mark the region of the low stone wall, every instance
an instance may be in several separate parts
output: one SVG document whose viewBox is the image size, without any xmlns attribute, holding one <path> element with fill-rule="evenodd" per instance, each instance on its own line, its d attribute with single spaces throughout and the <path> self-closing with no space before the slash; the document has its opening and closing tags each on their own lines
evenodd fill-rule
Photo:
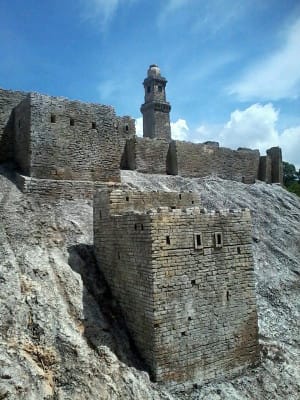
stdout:
<svg viewBox="0 0 300 400">
<path fill-rule="evenodd" d="M 16 182 L 17 186 L 23 193 L 35 196 L 56 199 L 66 199 L 70 200 L 77 199 L 93 199 L 94 194 L 97 189 L 109 187 L 114 188 L 118 188 L 122 186 L 118 184 L 109 184 L 100 182 L 88 181 L 59 180 L 42 179 L 38 179 L 16 174 Z"/>
<path fill-rule="evenodd" d="M 269 156 L 261 156 L 260 159 L 259 168 L 258 179 L 267 183 L 272 183 L 272 172 L 271 157 Z"/>
<path fill-rule="evenodd" d="M 233 150 L 227 148 L 219 147 L 214 143 L 198 144 L 189 142 L 177 141 L 171 141 L 169 149 L 167 171 L 170 174 L 179 175 L 185 177 L 202 177 L 214 174 L 224 179 L 228 179 L 240 181 L 246 183 L 253 183 L 257 179 L 259 166 L 259 159 L 260 155 L 258 150 L 243 149 Z"/>
<path fill-rule="evenodd" d="M 139 172 L 145 173 L 160 174 L 166 174 L 166 163 L 169 145 L 167 141 L 158 139 L 142 138 L 136 137 L 126 142 L 125 154 L 123 158 L 124 162 L 120 165 L 122 169 L 128 169 L 133 170 L 135 169 Z"/>
<path fill-rule="evenodd" d="M 271 171 L 272 183 L 278 183 L 283 184 L 283 172 L 282 155 L 281 148 L 279 147 L 273 147 L 267 150 L 267 155 L 270 157 L 271 161 Z"/>
</svg>

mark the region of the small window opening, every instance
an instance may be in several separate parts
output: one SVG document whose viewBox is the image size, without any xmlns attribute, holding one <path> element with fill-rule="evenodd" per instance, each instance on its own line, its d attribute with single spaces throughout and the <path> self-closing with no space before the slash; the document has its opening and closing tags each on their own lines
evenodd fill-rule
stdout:
<svg viewBox="0 0 300 400">
<path fill-rule="evenodd" d="M 170 245 L 170 237 L 168 236 L 166 236 L 166 244 Z"/>
<path fill-rule="evenodd" d="M 195 249 L 201 249 L 203 248 L 203 244 L 202 235 L 201 233 L 195 233 L 194 236 L 194 245 Z"/>
<path fill-rule="evenodd" d="M 158 92 L 162 92 L 162 86 L 158 86 Z"/>
<path fill-rule="evenodd" d="M 52 114 L 51 115 L 51 123 L 56 123 L 56 115 Z"/>
<path fill-rule="evenodd" d="M 181 332 L 181 336 L 187 336 L 187 335 L 186 331 L 182 331 L 184 332 Z"/>
<path fill-rule="evenodd" d="M 19 120 L 18 123 L 18 127 L 21 128 L 21 120 Z"/>
<path fill-rule="evenodd" d="M 194 204 L 194 203 L 193 199 L 191 203 Z"/>
<path fill-rule="evenodd" d="M 127 195 L 126 197 L 126 201 L 129 201 L 129 197 Z"/>
<path fill-rule="evenodd" d="M 151 86 L 148 86 L 147 89 L 147 93 L 150 93 L 151 91 Z"/>
<path fill-rule="evenodd" d="M 75 124 L 75 120 L 72 118 L 70 118 L 70 126 L 74 126 Z"/>
<path fill-rule="evenodd" d="M 145 230 L 144 229 L 144 227 L 142 223 L 141 225 L 141 231 Z"/>
<path fill-rule="evenodd" d="M 158 328 L 159 327 L 159 323 L 155 323 L 154 326 L 154 328 Z"/>
<path fill-rule="evenodd" d="M 193 386 L 194 389 L 198 389 L 198 384 L 196 383 L 194 383 Z"/>
<path fill-rule="evenodd" d="M 241 250 L 240 247 L 237 247 L 237 254 L 241 254 Z"/>
<path fill-rule="evenodd" d="M 118 252 L 118 258 L 120 261 L 121 256 L 120 258 L 120 252 Z"/>
<path fill-rule="evenodd" d="M 196 282 L 194 278 L 193 280 L 191 280 L 192 287 L 193 286 L 197 285 L 196 284 Z"/>
<path fill-rule="evenodd" d="M 230 298 L 230 294 L 228 290 L 226 293 L 226 297 L 227 301 L 228 302 Z"/>
<path fill-rule="evenodd" d="M 188 321 L 191 321 L 192 319 L 192 317 L 190 315 L 188 318 Z"/>
<path fill-rule="evenodd" d="M 125 126 L 125 131 L 128 132 L 129 131 L 129 127 L 127 123 Z"/>
<path fill-rule="evenodd" d="M 100 209 L 99 214 L 100 219 L 102 219 L 102 214 Z"/>
<path fill-rule="evenodd" d="M 135 230 L 137 230 L 137 224 L 134 225 Z"/>
<path fill-rule="evenodd" d="M 181 192 L 179 195 L 179 198 L 181 201 L 182 197 Z"/>
<path fill-rule="evenodd" d="M 215 246 L 216 248 L 220 248 L 223 247 L 223 240 L 222 233 L 218 232 L 216 233 L 215 234 Z"/>
<path fill-rule="evenodd" d="M 96 129 L 97 126 L 95 122 L 92 122 L 92 129 Z"/>
<path fill-rule="evenodd" d="M 171 206 L 171 209 L 176 209 L 176 206 Z"/>
</svg>

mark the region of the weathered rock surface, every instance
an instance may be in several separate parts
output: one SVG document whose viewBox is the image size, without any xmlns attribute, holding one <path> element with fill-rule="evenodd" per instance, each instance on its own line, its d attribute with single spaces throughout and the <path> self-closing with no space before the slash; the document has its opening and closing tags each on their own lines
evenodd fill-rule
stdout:
<svg viewBox="0 0 300 400">
<path fill-rule="evenodd" d="M 128 336 L 124 322 L 95 263 L 92 250 L 92 203 L 87 200 L 69 200 L 49 201 L 44 198 L 30 197 L 19 192 L 12 181 L 12 176 L 8 169 L 0 168 L 0 399 L 49 400 L 60 399 L 175 399 L 179 398 L 196 399 L 298 399 L 300 392 L 300 352 L 299 341 L 300 299 L 300 202 L 298 198 L 278 186 L 259 183 L 251 185 L 217 179 L 185 179 L 178 177 L 144 175 L 129 171 L 122 171 L 122 181 L 132 187 L 148 190 L 190 190 L 199 191 L 204 207 L 211 208 L 249 207 L 252 211 L 253 225 L 253 246 L 257 284 L 257 294 L 262 362 L 260 366 L 230 381 L 214 383 L 196 389 L 191 393 L 171 393 L 165 388 L 152 384 Z"/>
</svg>

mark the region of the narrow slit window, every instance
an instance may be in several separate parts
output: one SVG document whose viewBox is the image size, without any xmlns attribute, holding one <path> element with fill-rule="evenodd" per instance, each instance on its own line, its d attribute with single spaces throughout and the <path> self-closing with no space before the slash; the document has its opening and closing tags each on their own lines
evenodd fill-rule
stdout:
<svg viewBox="0 0 300 400">
<path fill-rule="evenodd" d="M 70 126 L 74 126 L 75 124 L 75 120 L 72 118 L 70 118 Z"/>
<path fill-rule="evenodd" d="M 21 128 L 21 120 L 19 120 L 18 123 L 18 127 Z"/>
<path fill-rule="evenodd" d="M 223 246 L 223 236 L 221 232 L 216 232 L 215 235 L 215 247 L 218 248 L 222 248 Z"/>
<path fill-rule="evenodd" d="M 125 131 L 128 132 L 129 131 L 129 127 L 127 123 L 125 126 Z"/>
<path fill-rule="evenodd" d="M 158 92 L 162 92 L 162 86 L 159 85 L 158 88 Z"/>
<path fill-rule="evenodd" d="M 195 233 L 194 236 L 194 245 L 195 249 L 202 249 L 203 247 L 202 233 Z"/>
<path fill-rule="evenodd" d="M 230 294 L 228 290 L 227 289 L 226 295 L 227 303 L 230 299 Z"/>
<path fill-rule="evenodd" d="M 127 195 L 126 197 L 126 201 L 128 202 L 129 201 L 129 197 Z"/>
<path fill-rule="evenodd" d="M 181 201 L 182 197 L 181 192 L 179 195 L 179 198 Z"/>
<path fill-rule="evenodd" d="M 56 115 L 52 114 L 51 115 L 51 123 L 56 123 Z"/>
<path fill-rule="evenodd" d="M 239 247 L 237 247 L 237 254 L 241 254 L 241 248 Z"/>
<path fill-rule="evenodd" d="M 148 86 L 147 89 L 147 93 L 150 93 L 151 91 L 151 86 Z"/>
<path fill-rule="evenodd" d="M 145 230 L 144 229 L 144 227 L 142 223 L 141 225 L 141 231 Z"/>
<path fill-rule="evenodd" d="M 96 129 L 97 126 L 95 122 L 92 122 L 92 129 Z"/>
<path fill-rule="evenodd" d="M 166 244 L 170 245 L 170 236 L 166 236 Z"/>
<path fill-rule="evenodd" d="M 137 230 L 137 224 L 134 225 L 135 230 Z"/>
</svg>

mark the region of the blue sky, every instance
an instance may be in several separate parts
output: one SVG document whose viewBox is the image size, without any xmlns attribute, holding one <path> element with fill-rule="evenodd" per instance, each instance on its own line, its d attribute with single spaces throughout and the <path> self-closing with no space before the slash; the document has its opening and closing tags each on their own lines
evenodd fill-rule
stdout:
<svg viewBox="0 0 300 400">
<path fill-rule="evenodd" d="M 1 0 L 0 5 L 0 88 L 34 91 L 88 101 L 114 105 L 119 115 L 130 115 L 137 119 L 137 131 L 141 135 L 141 122 L 139 108 L 143 100 L 143 81 L 149 64 L 155 63 L 159 65 L 163 76 L 168 79 L 167 96 L 172 106 L 171 117 L 173 138 L 200 142 L 211 140 L 219 141 L 221 145 L 235 148 L 239 146 L 257 148 L 264 152 L 266 148 L 278 145 L 282 146 L 284 159 L 300 166 L 300 0 L 75 0 L 25 0 Z"/>
</svg>

